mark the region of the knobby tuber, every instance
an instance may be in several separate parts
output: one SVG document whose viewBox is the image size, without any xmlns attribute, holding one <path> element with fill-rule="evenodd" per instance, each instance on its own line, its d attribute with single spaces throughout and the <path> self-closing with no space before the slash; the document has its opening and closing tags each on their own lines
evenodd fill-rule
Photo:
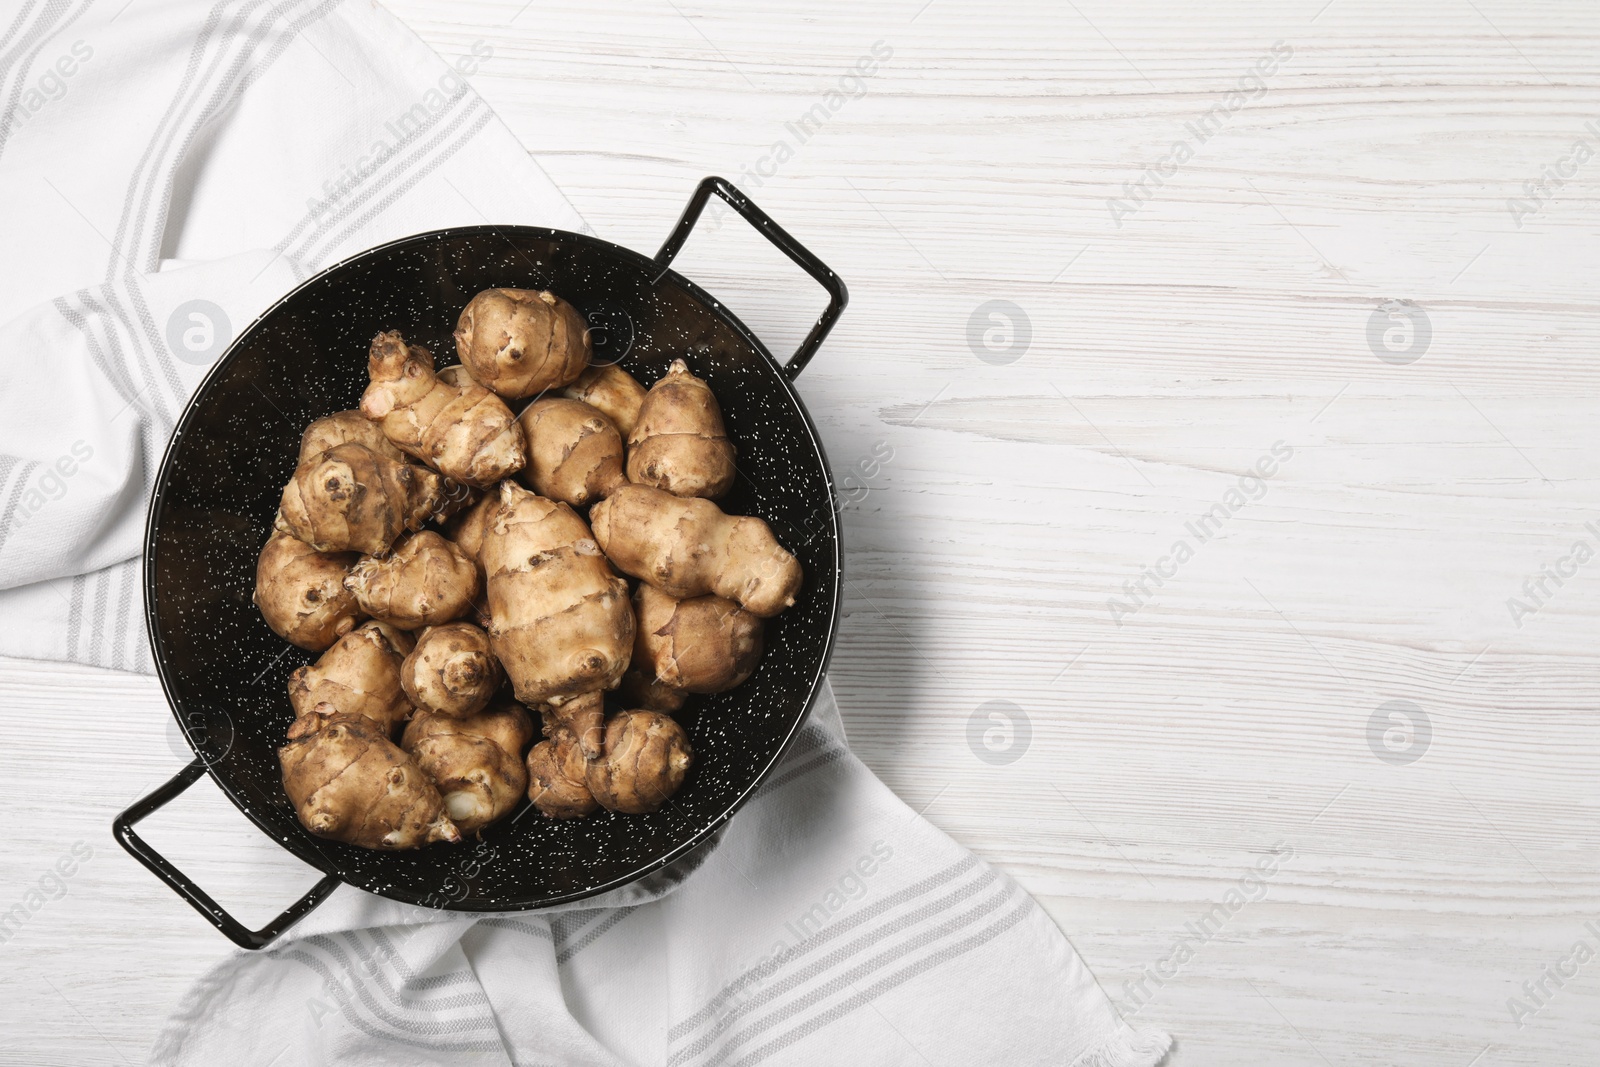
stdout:
<svg viewBox="0 0 1600 1067">
<path fill-rule="evenodd" d="M 598 758 L 603 751 L 605 714 L 604 709 L 604 695 L 598 691 L 574 697 L 559 705 L 543 705 L 540 709 L 546 723 L 553 723 L 570 732 L 587 760 Z"/>
<path fill-rule="evenodd" d="M 792 605 L 803 575 L 798 560 L 778 543 L 767 524 L 759 518 L 728 516 L 710 500 L 680 497 L 648 486 L 627 485 L 594 505 L 589 515 L 594 536 L 611 561 L 626 574 L 636 577 L 681 600 L 711 593 L 737 602 L 746 610 L 766 619 Z"/>
<path fill-rule="evenodd" d="M 590 814 L 599 807 L 587 784 L 588 761 L 571 731 L 560 725 L 547 709 L 544 713 L 544 731 L 547 738 L 531 748 L 526 758 L 529 801 L 543 814 L 552 818 L 576 818 Z"/>
<path fill-rule="evenodd" d="M 412 708 L 401 684 L 400 667 L 414 645 L 410 635 L 374 620 L 343 636 L 312 665 L 299 667 L 289 676 L 288 691 L 300 731 L 316 729 L 317 707 L 330 707 L 330 713 L 366 717 L 387 737 L 394 725 L 410 716 Z"/>
<path fill-rule="evenodd" d="M 476 561 L 480 553 L 485 533 L 489 524 L 500 505 L 500 493 L 496 490 L 489 490 L 482 498 L 465 510 L 452 517 L 445 527 L 447 536 L 470 558 Z"/>
<path fill-rule="evenodd" d="M 633 646 L 634 622 L 626 582 L 615 575 L 584 522 L 567 505 L 547 500 L 508 481 L 501 484 L 501 504 L 490 523 L 479 556 L 487 576 L 491 646 L 507 672 L 519 701 L 526 705 L 559 704 L 579 695 L 615 687 L 627 666 Z"/>
<path fill-rule="evenodd" d="M 270 628 L 279 636 L 308 651 L 322 651 L 351 630 L 362 615 L 354 596 L 344 587 L 344 579 L 359 557 L 354 552 L 322 553 L 284 531 L 274 531 L 259 555 L 253 599 Z"/>
<path fill-rule="evenodd" d="M 609 418 L 625 441 L 635 426 L 643 400 L 647 394 L 643 386 L 619 366 L 612 364 L 589 366 L 581 375 L 562 390 L 561 396 L 587 403 Z"/>
<path fill-rule="evenodd" d="M 351 442 L 333 447 L 301 462 L 284 491 L 275 525 L 322 552 L 355 551 L 370 555 L 385 555 L 401 532 L 418 529 L 438 510 L 444 498 L 444 479 L 433 470 L 388 459 L 362 444 Z"/>
<path fill-rule="evenodd" d="M 576 507 L 585 506 L 626 484 L 623 441 L 618 431 L 600 411 L 583 402 L 559 397 L 547 397 L 530 404 L 518 418 L 528 444 L 528 461 L 519 474 L 520 481 L 540 495 Z"/>
<path fill-rule="evenodd" d="M 727 436 L 718 402 L 705 382 L 692 374 L 683 359 L 674 359 L 666 376 L 654 385 L 642 403 L 636 424 L 628 436 L 627 476 L 633 482 L 659 488 L 679 496 L 715 498 L 727 493 L 735 481 L 734 446 Z"/>
<path fill-rule="evenodd" d="M 476 566 L 479 578 L 480 590 L 473 604 L 473 619 L 482 628 L 487 629 L 491 622 L 487 599 L 487 582 L 479 556 L 488 523 L 498 509 L 500 495 L 497 489 L 491 489 L 469 508 L 453 517 L 445 526 L 446 534 Z"/>
<path fill-rule="evenodd" d="M 461 834 L 446 813 L 440 792 L 417 764 L 366 717 L 336 713 L 317 713 L 319 728 L 302 732 L 278 750 L 285 790 L 303 826 L 316 835 L 359 846 L 395 850 L 415 848 L 436 841 L 458 842 Z"/>
<path fill-rule="evenodd" d="M 521 431 L 506 404 L 490 390 L 468 378 L 451 374 L 448 381 L 435 374 L 433 356 L 423 347 L 406 344 L 398 330 L 377 334 L 370 348 L 368 366 L 370 381 L 362 397 L 361 412 L 378 423 L 389 440 L 403 451 L 424 461 L 446 476 L 475 487 L 484 488 L 518 470 L 524 462 L 524 444 Z"/>
<path fill-rule="evenodd" d="M 589 363 L 591 348 L 589 332 L 581 314 L 570 304 L 547 291 L 495 288 L 478 292 L 462 311 L 454 334 L 459 359 L 477 381 L 505 398 L 523 398 L 571 383 Z"/>
<path fill-rule="evenodd" d="M 383 433 L 381 428 L 368 419 L 357 409 L 335 412 L 310 423 L 303 433 L 297 462 L 302 462 L 340 444 L 353 443 L 363 444 L 376 453 L 396 462 L 406 462 L 406 457 Z"/>
<path fill-rule="evenodd" d="M 743 683 L 754 670 L 762 651 L 762 619 L 721 596 L 710 595 L 678 600 L 646 583 L 640 585 L 633 596 L 637 622 L 632 669 L 646 675 L 653 671 L 655 681 L 662 687 L 700 694 L 719 693 Z"/>
<path fill-rule="evenodd" d="M 657 811 L 674 795 L 683 782 L 692 763 L 692 751 L 685 730 L 670 716 L 653 710 L 626 710 L 613 715 L 606 723 L 604 755 L 588 763 L 586 781 L 596 801 L 609 810 L 630 814 L 642 814 Z"/>
<path fill-rule="evenodd" d="M 433 782 L 442 796 L 445 812 L 462 833 L 475 833 L 509 812 L 527 791 L 528 773 L 521 752 L 533 735 L 533 726 L 526 711 L 517 704 L 508 704 L 461 718 L 420 711 L 407 726 L 401 744 Z"/>
<path fill-rule="evenodd" d="M 356 563 L 345 580 L 364 613 L 401 629 L 412 630 L 448 622 L 468 613 L 479 590 L 478 567 L 457 545 L 431 530 L 423 530 L 402 541 L 386 558 L 366 557 Z"/>
<path fill-rule="evenodd" d="M 486 707 L 504 677 L 499 662 L 492 653 L 487 633 L 470 623 L 456 622 L 423 630 L 401 668 L 401 684 L 406 697 L 416 709 L 458 718 L 475 715 Z"/>
</svg>

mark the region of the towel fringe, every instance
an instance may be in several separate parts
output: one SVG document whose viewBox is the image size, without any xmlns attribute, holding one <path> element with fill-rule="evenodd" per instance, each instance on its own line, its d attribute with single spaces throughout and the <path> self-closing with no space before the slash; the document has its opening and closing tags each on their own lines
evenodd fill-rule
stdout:
<svg viewBox="0 0 1600 1067">
<path fill-rule="evenodd" d="M 1158 1067 L 1172 1048 L 1172 1038 L 1163 1031 L 1148 1028 L 1137 1030 L 1125 1026 L 1107 1039 L 1074 1060 L 1068 1067 Z"/>
</svg>

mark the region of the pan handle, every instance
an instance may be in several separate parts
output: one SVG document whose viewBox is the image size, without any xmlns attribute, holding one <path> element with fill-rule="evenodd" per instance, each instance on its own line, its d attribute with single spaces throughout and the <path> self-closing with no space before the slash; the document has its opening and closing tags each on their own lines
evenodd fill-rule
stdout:
<svg viewBox="0 0 1600 1067">
<path fill-rule="evenodd" d="M 207 769 L 204 759 L 197 758 L 173 778 L 122 812 L 114 821 L 113 830 L 120 845 L 166 883 L 230 939 L 244 949 L 262 949 L 320 904 L 342 881 L 337 875 L 326 875 L 295 903 L 261 929 L 250 930 L 229 914 L 208 895 L 134 832 L 133 826 L 179 795 L 203 776 Z"/>
<path fill-rule="evenodd" d="M 845 285 L 828 267 L 727 180 L 716 176 L 708 176 L 700 182 L 674 229 L 655 256 L 655 263 L 663 274 L 681 250 L 711 196 L 714 192 L 789 258 L 804 270 L 828 292 L 829 303 L 793 356 L 782 369 L 791 381 L 798 376 L 830 331 L 849 301 Z"/>
</svg>

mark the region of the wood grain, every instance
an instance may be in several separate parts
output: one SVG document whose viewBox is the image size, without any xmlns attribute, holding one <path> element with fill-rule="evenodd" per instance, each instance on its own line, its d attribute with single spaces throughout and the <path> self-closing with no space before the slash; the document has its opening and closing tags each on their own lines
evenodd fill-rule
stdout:
<svg viewBox="0 0 1600 1067">
<path fill-rule="evenodd" d="M 832 674 L 855 749 L 907 801 L 1040 897 L 1118 1001 L 1273 844 L 1292 844 L 1295 856 L 1137 1014 L 1179 1036 L 1176 1065 L 1400 1063 L 1450 1067 L 1586 1063 L 1600 1047 L 1600 971 L 1585 969 L 1519 1029 L 1505 1003 L 1600 919 L 1599 563 L 1582 567 L 1518 625 L 1506 603 L 1600 523 L 1597 161 L 1586 164 L 1519 225 L 1508 206 L 1600 118 L 1600 14 L 1580 4 L 1429 1 L 1404 8 L 1350 0 L 1211 5 L 804 3 L 761 14 L 728 3 L 521 5 L 520 0 L 393 0 L 387 5 L 446 57 L 493 45 L 474 83 L 602 237 L 652 251 L 703 174 L 732 177 L 851 285 L 848 314 L 799 383 L 842 485 L 860 485 L 846 511 L 847 611 Z M 8 945 L 0 987 L 10 1063 L 117 1063 L 139 1059 L 187 982 L 227 947 L 109 840 L 112 814 L 176 765 L 160 695 L 149 679 L 14 660 L 0 664 L 0 783 L 13 818 L 3 886 L 14 897 L 79 836 L 97 850 L 69 888 Z M 176 806 L 151 829 L 229 906 L 269 914 L 311 878 L 213 795 Z M 680 264 L 782 351 L 802 337 L 822 295 L 732 216 L 693 238 Z M 1293 54 L 1119 225 L 1108 210 L 1279 42 Z M 1386 363 L 1369 344 L 1369 320 L 1385 301 L 1410 301 L 1426 315 L 1432 340 L 1414 363 Z M 1373 752 L 1368 720 L 1397 699 L 1426 713 L 1432 741 L 1415 763 L 1388 764 Z M 1027 318 L 1032 342 L 1008 364 L 968 340 L 972 315 L 989 300 L 1010 300 Z M 990 700 L 1020 708 L 1032 737 L 1014 763 L 985 763 L 968 741 Z M 1186 531 L 1280 441 L 1294 454 L 1203 543 Z M 803 144 L 790 130 L 877 41 L 893 53 Z M 1194 555 L 1120 620 L 1107 604 L 1187 537 Z M 763 178 L 780 140 L 793 154 Z"/>
</svg>

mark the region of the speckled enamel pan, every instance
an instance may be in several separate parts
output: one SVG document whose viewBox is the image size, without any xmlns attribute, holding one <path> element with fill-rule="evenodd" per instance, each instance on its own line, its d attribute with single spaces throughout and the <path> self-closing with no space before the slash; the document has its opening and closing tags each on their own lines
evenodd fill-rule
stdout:
<svg viewBox="0 0 1600 1067">
<path fill-rule="evenodd" d="M 821 442 L 791 382 L 814 353 L 846 304 L 846 289 L 833 273 L 725 180 L 712 177 L 700 183 L 671 236 L 653 259 L 584 234 L 521 226 L 481 226 L 422 233 L 362 253 L 307 280 L 252 323 L 225 352 L 190 401 L 163 459 L 148 515 L 145 562 L 147 620 L 156 673 L 195 758 L 176 777 L 124 811 L 113 824 L 119 842 L 236 943 L 262 948 L 319 904 L 341 881 L 400 902 L 472 912 L 521 910 L 574 901 L 620 887 L 672 863 L 703 844 L 751 797 L 794 739 L 817 695 L 834 639 L 840 602 L 841 554 L 835 494 Z M 274 636 L 251 603 L 256 557 L 266 539 L 304 427 L 318 417 L 355 406 L 365 385 L 367 344 L 378 330 L 397 329 L 434 352 L 440 367 L 453 361 L 452 331 L 463 305 L 478 291 L 495 286 L 549 289 L 577 306 L 594 329 L 596 362 L 618 362 L 648 387 L 683 356 L 721 399 L 741 474 L 723 509 L 763 517 L 806 568 L 797 604 L 767 625 L 767 651 L 752 679 L 729 693 L 694 699 L 682 716 L 698 758 L 689 779 L 665 811 L 643 817 L 603 813 L 581 820 L 549 820 L 527 806 L 486 830 L 481 840 L 396 853 L 367 850 L 314 837 L 300 826 L 283 791 L 276 751 L 292 718 L 285 682 L 291 671 L 315 658 Z M 208 773 L 246 816 L 290 852 L 326 874 L 306 895 L 258 931 L 246 928 L 135 833 L 133 826 Z M 670 267 L 712 194 L 720 197 L 829 291 L 830 303 L 790 362 L 781 365 L 737 317 Z"/>
</svg>

